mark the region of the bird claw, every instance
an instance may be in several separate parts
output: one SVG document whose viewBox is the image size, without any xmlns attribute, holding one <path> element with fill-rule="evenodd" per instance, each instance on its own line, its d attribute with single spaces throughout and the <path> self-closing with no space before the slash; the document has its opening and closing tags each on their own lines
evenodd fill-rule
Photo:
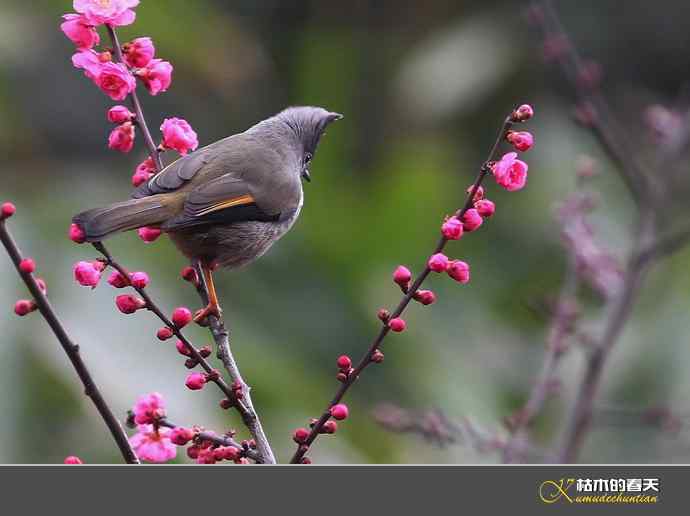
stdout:
<svg viewBox="0 0 690 516">
<path fill-rule="evenodd" d="M 208 316 L 214 316 L 219 319 L 222 317 L 222 310 L 219 305 L 212 304 L 208 304 L 206 307 L 196 311 L 193 319 L 195 323 L 204 326 L 208 325 Z"/>
</svg>

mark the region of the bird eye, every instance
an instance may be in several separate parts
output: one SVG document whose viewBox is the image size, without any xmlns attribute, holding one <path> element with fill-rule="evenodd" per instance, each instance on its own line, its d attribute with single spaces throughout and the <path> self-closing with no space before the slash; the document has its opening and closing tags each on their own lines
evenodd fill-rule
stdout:
<svg viewBox="0 0 690 516">
<path fill-rule="evenodd" d="M 311 153 L 306 153 L 304 158 L 305 164 L 309 163 L 311 160 L 313 156 Z"/>
</svg>

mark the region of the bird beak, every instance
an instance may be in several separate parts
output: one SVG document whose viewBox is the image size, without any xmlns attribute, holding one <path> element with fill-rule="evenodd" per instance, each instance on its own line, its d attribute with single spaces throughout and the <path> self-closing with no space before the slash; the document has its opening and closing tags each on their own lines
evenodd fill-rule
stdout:
<svg viewBox="0 0 690 516">
<path fill-rule="evenodd" d="M 343 119 L 345 117 L 341 114 L 333 112 L 330 112 L 328 116 L 328 123 L 339 120 Z"/>
<path fill-rule="evenodd" d="M 302 178 L 308 182 L 311 182 L 311 178 L 309 170 L 306 168 L 304 168 L 302 172 Z"/>
</svg>

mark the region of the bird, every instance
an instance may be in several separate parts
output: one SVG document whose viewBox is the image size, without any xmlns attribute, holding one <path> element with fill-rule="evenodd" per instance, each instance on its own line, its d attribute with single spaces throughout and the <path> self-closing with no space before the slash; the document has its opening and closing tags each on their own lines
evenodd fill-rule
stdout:
<svg viewBox="0 0 690 516">
<path fill-rule="evenodd" d="M 227 137 L 184 156 L 168 165 L 134 190 L 129 200 L 81 212 L 71 220 L 83 233 L 85 241 L 99 242 L 116 233 L 146 227 L 159 227 L 186 257 L 199 266 L 208 289 L 208 305 L 195 313 L 194 320 L 200 322 L 210 315 L 221 317 L 222 312 L 213 280 L 213 273 L 218 268 L 234 269 L 248 265 L 266 253 L 277 240 L 290 230 L 300 213 L 304 200 L 303 181 L 311 182 L 310 166 L 318 145 L 328 125 L 344 116 L 320 107 L 299 106 L 288 108 L 240 133 Z"/>
</svg>

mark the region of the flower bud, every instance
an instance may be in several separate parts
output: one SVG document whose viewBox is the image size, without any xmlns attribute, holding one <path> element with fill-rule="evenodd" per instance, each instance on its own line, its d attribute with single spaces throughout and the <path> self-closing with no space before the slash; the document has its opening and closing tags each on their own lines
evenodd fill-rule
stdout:
<svg viewBox="0 0 690 516">
<path fill-rule="evenodd" d="M 24 316 L 36 310 L 37 306 L 34 301 L 30 300 L 23 299 L 19 300 L 15 303 L 14 310 L 15 314 L 19 316 Z"/>
<path fill-rule="evenodd" d="M 491 217 L 495 212 L 495 204 L 491 201 L 487 199 L 477 201 L 474 205 L 475 208 L 481 217 Z"/>
<path fill-rule="evenodd" d="M 455 260 L 450 263 L 447 271 L 448 275 L 454 280 L 464 284 L 469 282 L 470 278 L 470 270 L 469 266 L 466 262 L 459 260 Z"/>
<path fill-rule="evenodd" d="M 382 308 L 378 310 L 377 315 L 378 319 L 382 321 L 383 322 L 387 322 L 390 317 L 390 313 L 387 309 L 383 308 Z"/>
<path fill-rule="evenodd" d="M 134 117 L 134 113 L 130 112 L 128 108 L 122 105 L 117 105 L 110 108 L 107 112 L 106 116 L 108 121 L 115 124 L 121 124 L 125 122 L 131 121 Z"/>
<path fill-rule="evenodd" d="M 393 276 L 393 281 L 401 287 L 406 288 L 410 281 L 412 276 L 410 270 L 404 266 L 400 265 L 395 269 Z"/>
<path fill-rule="evenodd" d="M 75 456 L 68 456 L 64 459 L 63 464 L 74 465 L 83 464 L 82 460 L 79 457 Z"/>
<path fill-rule="evenodd" d="M 192 429 L 181 427 L 176 427 L 171 430 L 169 435 L 171 442 L 177 445 L 181 446 L 185 445 L 194 438 L 194 432 Z"/>
<path fill-rule="evenodd" d="M 424 305 L 429 305 L 434 303 L 436 299 L 434 292 L 430 290 L 418 290 L 414 295 L 414 299 Z"/>
<path fill-rule="evenodd" d="M 463 234 L 463 223 L 454 216 L 447 219 L 442 225 L 442 233 L 445 238 L 449 240 L 457 240 L 461 238 Z"/>
<path fill-rule="evenodd" d="M 25 258 L 20 261 L 19 266 L 19 270 L 24 273 L 29 274 L 33 273 L 35 270 L 35 263 L 33 259 L 31 258 Z"/>
<path fill-rule="evenodd" d="M 337 360 L 337 365 L 340 370 L 346 370 L 346 371 L 350 369 L 352 365 L 352 362 L 349 356 L 345 355 L 341 355 Z"/>
<path fill-rule="evenodd" d="M 98 265 L 94 262 L 78 261 L 73 268 L 73 274 L 75 279 L 80 285 L 95 288 L 100 280 L 101 272 Z"/>
<path fill-rule="evenodd" d="M 513 113 L 511 119 L 516 122 L 524 122 L 530 119 L 534 116 L 534 111 L 532 106 L 528 104 L 523 104 L 516 109 Z"/>
<path fill-rule="evenodd" d="M 206 382 L 206 376 L 201 373 L 195 372 L 188 375 L 185 382 L 186 387 L 192 390 L 201 390 L 204 386 Z"/>
<path fill-rule="evenodd" d="M 305 443 L 308 438 L 310 434 L 309 430 L 305 428 L 299 428 L 294 431 L 293 435 L 293 439 L 297 444 L 301 444 Z"/>
<path fill-rule="evenodd" d="M 147 273 L 143 272 L 135 272 L 130 275 L 130 280 L 133 287 L 141 289 L 145 288 L 149 282 L 149 277 Z"/>
<path fill-rule="evenodd" d="M 349 414 L 349 411 L 347 405 L 340 403 L 339 404 L 333 405 L 330 409 L 330 414 L 334 419 L 339 420 L 343 420 L 347 418 Z"/>
<path fill-rule="evenodd" d="M 9 202 L 4 202 L 0 207 L 0 220 L 2 220 L 11 217 L 16 211 L 16 207 L 13 203 Z"/>
<path fill-rule="evenodd" d="M 164 341 L 170 339 L 173 335 L 173 330 L 168 327 L 161 327 L 157 332 L 156 336 L 159 340 Z"/>
<path fill-rule="evenodd" d="M 192 353 L 185 343 L 181 340 L 178 340 L 176 344 L 176 348 L 179 353 L 180 354 L 184 356 L 191 356 Z"/>
<path fill-rule="evenodd" d="M 430 269 L 435 272 L 443 272 L 447 269 L 449 261 L 447 257 L 442 253 L 436 253 L 430 257 L 427 264 Z"/>
<path fill-rule="evenodd" d="M 129 280 L 118 271 L 114 270 L 108 277 L 107 282 L 112 286 L 116 288 L 123 288 L 129 285 Z"/>
<path fill-rule="evenodd" d="M 384 354 L 379 350 L 375 350 L 371 357 L 371 361 L 378 364 L 379 363 L 383 362 L 384 358 Z"/>
<path fill-rule="evenodd" d="M 116 305 L 119 310 L 124 314 L 131 314 L 142 308 L 146 307 L 146 302 L 138 296 L 131 295 L 120 295 L 116 297 Z"/>
<path fill-rule="evenodd" d="M 321 429 L 321 433 L 330 434 L 334 434 L 337 430 L 337 422 L 332 420 L 327 420 L 323 425 Z"/>
<path fill-rule="evenodd" d="M 147 227 L 142 227 L 137 230 L 139 237 L 146 243 L 150 243 L 154 241 L 159 238 L 162 232 L 159 228 Z"/>
<path fill-rule="evenodd" d="M 389 320 L 388 325 L 392 331 L 397 332 L 403 332 L 406 328 L 406 322 L 401 318 L 394 318 L 394 319 Z"/>
<path fill-rule="evenodd" d="M 188 308 L 184 307 L 177 307 L 173 312 L 172 317 L 172 321 L 178 328 L 182 328 L 191 322 L 193 317 L 191 312 Z"/>
<path fill-rule="evenodd" d="M 476 209 L 470 207 L 464 214 L 462 218 L 463 225 L 465 231 L 471 232 L 477 229 L 481 226 L 483 222 L 482 218 Z"/>
<path fill-rule="evenodd" d="M 185 266 L 181 271 L 181 275 L 184 280 L 189 282 L 195 285 L 199 282 L 198 274 L 194 268 L 190 266 Z"/>
<path fill-rule="evenodd" d="M 531 133 L 527 132 L 523 132 L 509 131 L 506 136 L 506 140 L 513 145 L 515 149 L 521 152 L 525 152 L 532 148 L 533 144 L 533 137 Z"/>
</svg>

